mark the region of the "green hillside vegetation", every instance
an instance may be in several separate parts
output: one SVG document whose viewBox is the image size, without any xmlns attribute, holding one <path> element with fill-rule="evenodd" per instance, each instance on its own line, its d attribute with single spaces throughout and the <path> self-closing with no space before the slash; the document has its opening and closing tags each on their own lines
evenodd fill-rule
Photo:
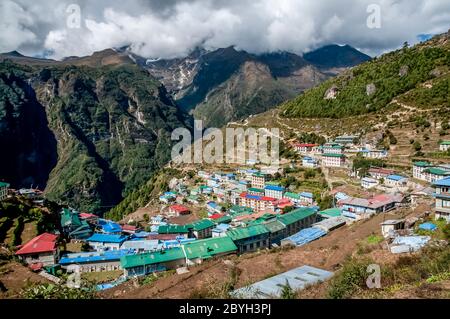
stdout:
<svg viewBox="0 0 450 319">
<path fill-rule="evenodd" d="M 180 112 L 162 85 L 145 71 L 134 65 L 104 66 L 94 68 L 85 66 L 22 66 L 6 60 L 0 64 L 0 147 L 10 150 L 10 157 L 0 169 L 0 175 L 16 187 L 28 187 L 33 184 L 45 189 L 47 197 L 52 200 L 96 213 L 101 213 L 120 202 L 122 198 L 147 182 L 154 172 L 169 161 L 172 142 L 169 135 L 176 128 L 189 126 L 189 117 Z"/>
<path fill-rule="evenodd" d="M 56 207 L 52 208 L 54 206 L 51 202 L 49 205 L 52 212 L 36 207 L 33 204 L 26 200 L 18 198 L 14 198 L 0 203 L 0 243 L 4 243 L 13 248 L 30 240 L 37 235 L 54 230 L 54 225 L 58 224 L 59 221 Z"/>
<path fill-rule="evenodd" d="M 392 100 L 401 95 L 408 92 L 403 99 L 407 101 L 417 101 L 417 106 L 436 107 L 449 107 L 448 92 L 448 74 L 450 67 L 450 43 L 444 39 L 449 36 L 445 34 L 434 38 L 429 41 L 410 48 L 406 46 L 399 50 L 389 53 L 358 66 L 337 77 L 326 82 L 306 92 L 295 99 L 282 105 L 282 114 L 286 117 L 317 117 L 340 118 L 365 114 L 378 111 L 386 107 Z M 431 89 L 424 88 L 421 84 L 434 78 L 436 82 Z M 335 98 L 324 98 L 332 87 L 338 92 Z"/>
<path fill-rule="evenodd" d="M 139 207 L 144 207 L 153 199 L 157 199 L 161 193 L 167 190 L 170 179 L 175 178 L 181 178 L 182 174 L 180 171 L 169 168 L 164 168 L 155 173 L 147 182 L 137 189 L 132 192 L 121 201 L 122 202 L 105 214 L 107 218 L 118 221 L 137 210 Z"/>
</svg>

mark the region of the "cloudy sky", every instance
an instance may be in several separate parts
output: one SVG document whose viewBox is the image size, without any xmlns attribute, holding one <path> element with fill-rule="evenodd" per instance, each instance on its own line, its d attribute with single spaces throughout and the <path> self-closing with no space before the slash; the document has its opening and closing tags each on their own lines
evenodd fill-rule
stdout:
<svg viewBox="0 0 450 319">
<path fill-rule="evenodd" d="M 412 44 L 425 35 L 446 32 L 450 27 L 450 9 L 449 0 L 94 0 L 0 0 L 0 53 L 16 50 L 28 55 L 44 55 L 57 59 L 69 56 L 83 56 L 106 48 L 130 45 L 134 52 L 148 58 L 157 57 L 169 58 L 185 55 L 198 45 L 210 49 L 234 45 L 238 48 L 257 53 L 285 50 L 297 53 L 302 53 L 329 43 L 349 44 L 371 55 L 375 55 L 399 47 L 406 41 Z M 373 5 L 380 9 L 379 22 L 377 18 L 378 10 Z"/>
</svg>

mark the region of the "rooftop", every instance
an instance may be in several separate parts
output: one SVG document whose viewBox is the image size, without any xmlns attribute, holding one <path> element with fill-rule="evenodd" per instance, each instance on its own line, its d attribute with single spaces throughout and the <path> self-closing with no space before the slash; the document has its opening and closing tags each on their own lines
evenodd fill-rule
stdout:
<svg viewBox="0 0 450 319">
<path fill-rule="evenodd" d="M 322 155 L 322 156 L 327 157 L 342 158 L 346 156 L 343 154 L 326 153 L 325 153 L 323 154 Z"/>
<path fill-rule="evenodd" d="M 341 216 L 342 212 L 341 209 L 337 208 L 331 208 L 319 212 L 320 215 L 324 215 L 330 217 L 337 217 Z"/>
<path fill-rule="evenodd" d="M 161 234 L 178 234 L 189 233 L 189 228 L 185 225 L 160 225 L 158 229 L 158 233 Z"/>
<path fill-rule="evenodd" d="M 424 172 L 429 173 L 434 175 L 445 176 L 450 175 L 450 172 L 440 168 L 431 167 L 424 170 Z"/>
<path fill-rule="evenodd" d="M 442 179 L 435 182 L 434 183 L 433 185 L 436 186 L 441 186 L 450 187 L 450 177 L 448 177 L 443 179 Z"/>
<path fill-rule="evenodd" d="M 278 219 L 280 221 L 286 226 L 316 214 L 316 212 L 314 209 L 306 207 L 302 207 L 292 211 L 286 214 L 279 216 Z"/>
<path fill-rule="evenodd" d="M 238 298 L 265 299 L 280 298 L 282 293 L 283 288 L 287 282 L 294 291 L 297 291 L 318 282 L 327 280 L 333 276 L 333 273 L 331 272 L 308 266 L 302 266 L 281 274 L 269 278 L 255 283 L 251 285 L 233 291 L 232 295 Z"/>
<path fill-rule="evenodd" d="M 122 243 L 129 238 L 128 237 L 128 236 L 119 235 L 115 235 L 105 234 L 96 233 L 87 239 L 87 241 L 92 242 L 114 243 Z"/>
<path fill-rule="evenodd" d="M 267 190 L 278 191 L 283 192 L 285 189 L 283 187 L 272 185 L 268 185 L 264 188 Z"/>
<path fill-rule="evenodd" d="M 193 259 L 200 258 L 205 259 L 210 258 L 216 255 L 226 253 L 232 252 L 238 250 L 231 238 L 227 237 L 218 237 L 216 238 L 212 238 L 200 240 L 183 245 L 184 250 L 187 259 Z"/>
<path fill-rule="evenodd" d="M 255 225 L 253 226 L 245 227 L 241 227 L 232 229 L 227 232 L 227 236 L 228 236 L 234 241 L 261 235 L 269 233 L 269 231 L 265 226 L 261 225 Z"/>
<path fill-rule="evenodd" d="M 387 176 L 387 180 L 388 179 L 396 181 L 400 181 L 404 179 L 408 179 L 406 177 L 398 175 L 391 175 Z"/>
<path fill-rule="evenodd" d="M 177 260 L 186 258 L 182 249 L 178 247 L 173 248 L 156 252 L 149 253 L 143 254 L 129 255 L 121 257 L 121 262 L 122 268 L 131 268 L 146 265 L 151 265 L 171 261 Z"/>
<path fill-rule="evenodd" d="M 191 225 L 186 225 L 187 228 L 191 228 L 195 231 L 200 231 L 205 229 L 214 227 L 215 225 L 216 224 L 212 221 L 208 219 L 203 219 L 201 220 L 200 220 L 190 224 Z"/>
<path fill-rule="evenodd" d="M 52 252 L 56 250 L 56 243 L 58 236 L 53 234 L 48 233 L 44 233 L 34 238 L 20 248 L 16 253 L 16 255 L 36 254 L 37 253 Z"/>
<path fill-rule="evenodd" d="M 62 257 L 59 262 L 61 265 L 65 265 L 81 263 L 89 263 L 94 262 L 111 261 L 118 260 L 122 257 L 133 253 L 133 251 L 129 250 L 113 250 L 115 251 L 97 252 L 90 252 L 71 254 L 67 254 Z"/>
</svg>

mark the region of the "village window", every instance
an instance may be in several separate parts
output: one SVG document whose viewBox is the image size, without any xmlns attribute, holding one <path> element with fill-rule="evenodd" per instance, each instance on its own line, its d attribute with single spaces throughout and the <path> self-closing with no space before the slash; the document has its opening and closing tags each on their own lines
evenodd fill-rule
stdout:
<svg viewBox="0 0 450 319">
<path fill-rule="evenodd" d="M 442 207 L 448 207 L 446 208 L 450 207 L 450 201 L 444 200 L 442 202 Z"/>
</svg>

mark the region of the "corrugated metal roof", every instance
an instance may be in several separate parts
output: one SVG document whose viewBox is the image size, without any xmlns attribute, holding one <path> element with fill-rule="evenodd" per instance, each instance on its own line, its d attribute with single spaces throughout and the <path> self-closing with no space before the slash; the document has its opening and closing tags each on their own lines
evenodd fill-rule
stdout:
<svg viewBox="0 0 450 319">
<path fill-rule="evenodd" d="M 284 224 L 277 220 L 273 220 L 266 223 L 263 225 L 272 233 L 274 233 L 282 230 L 286 228 Z"/>
<path fill-rule="evenodd" d="M 292 243 L 297 246 L 301 246 L 308 243 L 326 235 L 328 233 L 327 232 L 319 228 L 313 227 L 309 228 L 306 228 L 293 235 L 282 240 L 282 243 Z"/>
<path fill-rule="evenodd" d="M 437 181 L 432 185 L 437 186 L 450 186 L 450 177 L 440 180 Z"/>
<path fill-rule="evenodd" d="M 176 234 L 181 233 L 179 234 L 189 233 L 189 230 L 187 226 L 185 225 L 160 225 L 158 229 L 158 233 L 161 234 Z"/>
<path fill-rule="evenodd" d="M 215 223 L 208 219 L 203 219 L 186 226 L 187 228 L 191 228 L 195 231 L 200 231 L 205 229 L 214 227 L 215 225 Z"/>
<path fill-rule="evenodd" d="M 237 251 L 237 247 L 234 243 L 231 238 L 227 237 L 219 237 L 215 238 L 211 238 L 197 241 L 183 245 L 183 248 L 187 259 L 206 258 L 210 258 L 214 256 L 219 254 L 230 253 Z"/>
<path fill-rule="evenodd" d="M 117 235 L 113 235 L 94 233 L 91 237 L 87 239 L 87 241 L 92 242 L 115 243 L 121 243 L 128 239 L 128 236 Z"/>
<path fill-rule="evenodd" d="M 121 257 L 121 264 L 122 268 L 131 268 L 140 266 L 149 265 L 167 262 L 186 258 L 182 249 L 177 247 L 178 248 L 173 248 L 161 251 L 143 254 L 130 255 Z"/>
<path fill-rule="evenodd" d="M 287 283 L 295 292 L 316 283 L 327 280 L 333 276 L 332 272 L 327 271 L 309 266 L 302 266 L 264 280 L 253 284 L 233 291 L 232 296 L 236 298 L 261 299 L 280 298 L 282 293 L 283 288 Z"/>
<path fill-rule="evenodd" d="M 76 264 L 83 263 L 89 263 L 107 261 L 112 261 L 119 260 L 123 256 L 134 254 L 132 250 L 114 250 L 116 251 L 96 252 L 89 252 L 83 253 L 69 254 L 65 255 L 60 259 L 59 264 L 64 265 Z"/>
<path fill-rule="evenodd" d="M 316 214 L 316 212 L 314 209 L 307 207 L 303 207 L 295 210 L 286 214 L 279 216 L 278 219 L 280 221 L 286 226 L 294 223 L 298 221 L 306 218 Z"/>
<path fill-rule="evenodd" d="M 269 233 L 269 230 L 263 225 L 255 225 L 253 226 L 236 228 L 228 231 L 227 234 L 233 241 L 235 241 L 260 235 L 267 234 Z"/>
</svg>

